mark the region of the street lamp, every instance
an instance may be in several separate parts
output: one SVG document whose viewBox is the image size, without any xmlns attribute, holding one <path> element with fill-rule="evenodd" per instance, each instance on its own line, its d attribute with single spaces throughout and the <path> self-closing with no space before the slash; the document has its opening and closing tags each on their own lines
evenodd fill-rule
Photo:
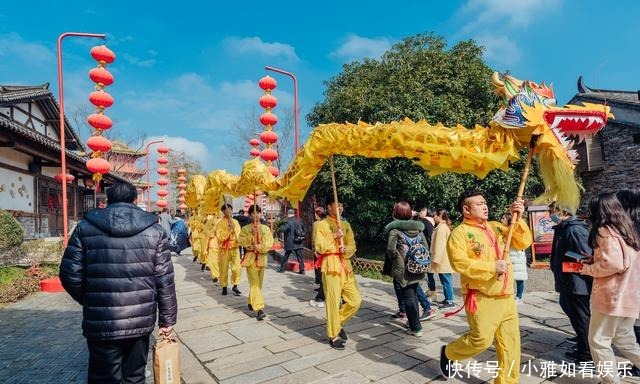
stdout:
<svg viewBox="0 0 640 384">
<path fill-rule="evenodd" d="M 295 144 L 294 161 L 298 152 L 299 144 L 298 105 L 298 98 L 297 79 L 293 73 L 276 68 L 269 66 L 265 66 L 265 70 L 276 72 L 288 76 L 293 80 L 294 94 L 294 126 Z M 296 212 L 296 217 L 299 218 L 300 216 L 299 207 L 299 203 Z"/>
<path fill-rule="evenodd" d="M 162 140 L 158 140 L 156 141 L 152 141 L 147 144 L 146 147 L 145 151 L 146 155 L 146 164 L 147 186 L 147 212 L 150 212 L 151 207 L 150 206 L 150 190 L 151 188 L 149 170 L 149 148 L 152 144 L 163 143 L 165 142 Z"/>
<path fill-rule="evenodd" d="M 57 52 L 58 86 L 59 100 L 60 130 L 59 134 L 60 138 L 61 154 L 61 174 L 66 176 L 66 149 L 64 119 L 64 103 L 63 80 L 62 51 L 62 41 L 65 37 L 70 36 L 83 37 L 100 38 L 104 39 L 107 35 L 103 34 L 83 33 L 72 32 L 65 32 L 60 35 L 57 41 Z M 68 216 L 67 185 L 66 183 L 62 183 L 63 238 L 63 246 L 66 247 L 68 242 Z"/>
</svg>

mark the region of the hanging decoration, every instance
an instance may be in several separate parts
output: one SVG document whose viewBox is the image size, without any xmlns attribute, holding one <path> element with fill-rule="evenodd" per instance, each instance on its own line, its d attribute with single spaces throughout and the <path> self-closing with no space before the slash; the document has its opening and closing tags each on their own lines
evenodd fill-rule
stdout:
<svg viewBox="0 0 640 384">
<path fill-rule="evenodd" d="M 250 151 L 250 155 L 255 158 L 256 157 L 260 156 L 260 151 L 258 148 L 259 144 L 260 146 L 260 142 L 258 139 L 254 138 L 253 138 L 249 140 L 249 144 L 253 147 Z"/>
<path fill-rule="evenodd" d="M 178 185 L 178 196 L 179 208 L 183 214 L 187 210 L 186 199 L 186 189 L 187 185 L 186 184 L 187 178 L 185 175 L 187 171 L 183 168 L 178 169 L 178 176 L 179 174 L 178 180 L 179 184 Z"/>
<path fill-rule="evenodd" d="M 170 149 L 163 145 L 162 145 L 157 148 L 159 155 L 157 162 L 159 165 L 157 172 L 161 177 L 157 180 L 157 183 L 160 187 L 156 194 L 160 197 L 156 203 L 159 208 L 163 208 L 168 206 L 168 202 L 166 198 L 169 194 L 169 190 L 165 187 L 170 184 L 168 176 L 170 172 L 166 165 L 168 164 L 168 160 L 165 156 L 169 153 Z"/>
<path fill-rule="evenodd" d="M 96 108 L 95 112 L 87 117 L 87 121 L 90 126 L 94 128 L 92 135 L 87 141 L 87 145 L 92 151 L 90 158 L 86 164 L 87 169 L 93 173 L 93 179 L 98 187 L 102 176 L 110 171 L 111 167 L 110 163 L 102 157 L 104 154 L 111 150 L 112 145 L 110 141 L 102 135 L 104 132 L 112 127 L 112 120 L 104 114 L 105 109 L 113 105 L 114 102 L 113 97 L 104 90 L 105 87 L 113 84 L 114 80 L 113 76 L 106 68 L 107 64 L 113 63 L 115 59 L 115 54 L 103 44 L 92 48 L 90 51 L 91 56 L 98 62 L 98 66 L 89 71 L 89 78 L 96 83 L 95 90 L 89 96 L 89 100 Z"/>
<path fill-rule="evenodd" d="M 65 180 L 66 178 L 66 183 L 72 183 L 75 178 L 74 176 L 68 173 L 68 170 L 66 174 L 67 175 L 58 174 L 54 176 L 54 178 L 58 183 L 62 184 L 64 178 Z"/>
<path fill-rule="evenodd" d="M 271 164 L 278 159 L 278 153 L 273 147 L 278 140 L 278 136 L 273 130 L 273 126 L 277 124 L 278 120 L 276 115 L 271 112 L 277 106 L 277 100 L 270 92 L 277 87 L 276 79 L 266 76 L 259 80 L 259 87 L 264 90 L 265 94 L 259 99 L 260 106 L 264 108 L 265 112 L 259 117 L 260 123 L 264 126 L 264 130 L 260 135 L 260 140 L 267 146 L 260 152 L 254 144 L 257 140 L 255 139 L 250 140 L 250 144 L 255 148 L 250 152 L 255 158 L 258 154 L 266 163 L 269 171 L 272 175 L 277 177 L 279 173 L 278 169 Z"/>
</svg>

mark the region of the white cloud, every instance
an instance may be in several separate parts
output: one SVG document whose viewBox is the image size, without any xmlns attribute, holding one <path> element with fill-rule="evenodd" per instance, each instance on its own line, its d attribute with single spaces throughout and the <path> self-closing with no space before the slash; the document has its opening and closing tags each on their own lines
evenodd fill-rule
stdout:
<svg viewBox="0 0 640 384">
<path fill-rule="evenodd" d="M 248 37 L 244 38 L 236 37 L 230 37 L 223 40 L 223 45 L 231 54 L 248 54 L 257 53 L 265 56 L 276 57 L 280 56 L 288 59 L 299 60 L 294 47 L 288 44 L 277 42 L 264 42 L 260 37 Z"/>
<path fill-rule="evenodd" d="M 469 0 L 462 8 L 462 13 L 473 18 L 462 29 L 462 33 L 468 33 L 498 23 L 505 23 L 509 27 L 526 27 L 533 23 L 537 17 L 545 17 L 552 11 L 561 7 L 563 0 Z"/>
<path fill-rule="evenodd" d="M 207 159 L 208 153 L 207 146 L 203 143 L 199 141 L 193 141 L 181 136 L 173 136 L 164 135 L 160 136 L 153 136 L 146 139 L 144 143 L 160 140 L 164 141 L 164 144 L 172 150 L 181 151 L 195 159 L 199 160 L 202 162 Z"/>
<path fill-rule="evenodd" d="M 125 53 L 121 55 L 125 60 L 127 62 L 130 64 L 136 65 L 140 67 L 147 68 L 149 68 L 155 65 L 156 61 L 156 60 L 152 58 L 146 59 L 142 59 L 127 53 Z"/>
<path fill-rule="evenodd" d="M 391 40 L 385 37 L 369 38 L 359 36 L 354 34 L 351 34 L 343 39 L 343 42 L 340 47 L 331 53 L 330 56 L 342 59 L 349 61 L 360 60 L 366 57 L 376 59 L 381 57 L 383 53 L 390 49 L 392 45 Z"/>
<path fill-rule="evenodd" d="M 498 36 L 486 33 L 484 33 L 479 35 L 475 38 L 479 43 L 485 47 L 485 58 L 489 61 L 493 63 L 505 66 L 510 66 L 519 62 L 522 57 L 522 52 L 515 42 L 507 37 L 502 35 Z"/>
<path fill-rule="evenodd" d="M 56 63 L 56 55 L 54 51 L 44 44 L 39 42 L 26 42 L 21 36 L 14 32 L 0 35 L 0 57 L 11 57 L 40 66 L 47 67 Z"/>
</svg>

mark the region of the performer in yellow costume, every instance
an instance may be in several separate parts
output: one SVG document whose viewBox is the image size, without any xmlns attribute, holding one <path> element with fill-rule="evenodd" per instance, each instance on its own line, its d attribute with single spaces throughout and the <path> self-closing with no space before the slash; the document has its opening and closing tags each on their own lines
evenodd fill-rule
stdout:
<svg viewBox="0 0 640 384">
<path fill-rule="evenodd" d="M 481 192 L 475 191 L 466 191 L 459 197 L 458 206 L 464 218 L 463 222 L 451 232 L 447 246 L 450 261 L 454 269 L 460 273 L 462 291 L 465 296 L 465 306 L 469 331 L 455 341 L 441 348 L 440 367 L 444 378 L 454 377 L 453 367 L 451 361 L 464 360 L 480 354 L 492 345 L 495 337 L 495 344 L 499 371 L 494 383 L 499 384 L 515 384 L 519 383 L 520 361 L 520 335 L 518 315 L 514 298 L 513 271 L 508 252 L 503 255 L 504 242 L 498 229 L 501 224 L 496 222 L 488 222 L 488 209 L 486 201 Z M 517 249 L 525 249 L 532 244 L 532 235 L 526 223 L 520 218 L 515 227 L 511 247 Z M 522 200 L 516 200 L 510 207 L 511 214 L 522 216 L 524 205 Z"/>
<path fill-rule="evenodd" d="M 241 265 L 246 268 L 250 289 L 248 300 L 248 308 L 256 312 L 256 317 L 259 322 L 266 317 L 264 310 L 265 304 L 262 292 L 263 281 L 265 269 L 267 262 L 267 253 L 273 245 L 274 241 L 271 231 L 266 225 L 260 224 L 261 207 L 252 204 L 249 209 L 249 215 L 252 220 L 252 224 L 245 225 L 241 230 L 238 240 L 239 245 L 245 248 L 245 253 Z"/>
<path fill-rule="evenodd" d="M 240 261 L 240 255 L 238 241 L 238 237 L 241 229 L 238 221 L 232 218 L 232 206 L 226 203 L 222 208 L 222 212 L 224 216 L 216 225 L 215 230 L 216 239 L 219 246 L 219 261 L 220 283 L 222 287 L 222 295 L 227 295 L 227 289 L 229 274 L 229 268 L 231 268 L 232 290 L 235 295 L 240 295 L 241 293 L 237 286 L 240 281 L 241 270 Z"/>
<path fill-rule="evenodd" d="M 212 214 L 208 214 L 204 227 L 203 235 L 204 253 L 206 256 L 206 266 L 209 268 L 212 279 L 214 283 L 218 281 L 219 277 L 219 246 L 217 242 L 215 232 L 216 226 L 219 221 L 219 218 Z"/>
<path fill-rule="evenodd" d="M 200 259 L 202 251 L 201 246 L 200 238 L 202 230 L 202 223 L 200 215 L 193 215 L 189 221 L 189 226 L 191 230 L 190 237 L 190 241 L 192 245 L 192 252 L 194 256 L 193 262 Z"/>
<path fill-rule="evenodd" d="M 344 350 L 344 342 L 349 338 L 343 328 L 350 318 L 357 313 L 361 303 L 361 298 L 353 271 L 350 259 L 355 253 L 356 247 L 353 232 L 348 222 L 341 220 L 338 229 L 338 206 L 332 196 L 326 200 L 329 217 L 317 223 L 313 237 L 317 256 L 316 266 L 321 269 L 323 286 L 325 294 L 325 302 L 327 321 L 327 334 L 330 344 L 334 349 Z M 341 299 L 345 301 L 340 307 Z"/>
</svg>

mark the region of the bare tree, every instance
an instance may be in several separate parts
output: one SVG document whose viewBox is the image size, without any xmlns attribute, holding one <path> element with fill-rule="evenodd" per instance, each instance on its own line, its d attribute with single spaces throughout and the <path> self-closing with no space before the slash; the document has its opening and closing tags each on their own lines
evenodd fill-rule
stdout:
<svg viewBox="0 0 640 384">
<path fill-rule="evenodd" d="M 239 138 L 235 143 L 227 148 L 227 156 L 237 158 L 243 161 L 251 158 L 249 152 L 251 148 L 248 141 L 253 138 L 259 138 L 259 134 L 263 132 L 264 128 L 259 120 L 262 110 L 256 107 L 250 110 L 237 121 L 233 124 L 234 135 Z M 294 156 L 293 139 L 294 127 L 293 112 L 292 108 L 277 108 L 272 112 L 278 116 L 278 123 L 272 128 L 278 135 L 278 142 L 274 145 L 274 149 L 278 152 L 278 158 L 274 165 L 282 172 L 286 170 Z M 260 150 L 264 149 L 265 145 L 261 143 L 258 149 Z"/>
</svg>

